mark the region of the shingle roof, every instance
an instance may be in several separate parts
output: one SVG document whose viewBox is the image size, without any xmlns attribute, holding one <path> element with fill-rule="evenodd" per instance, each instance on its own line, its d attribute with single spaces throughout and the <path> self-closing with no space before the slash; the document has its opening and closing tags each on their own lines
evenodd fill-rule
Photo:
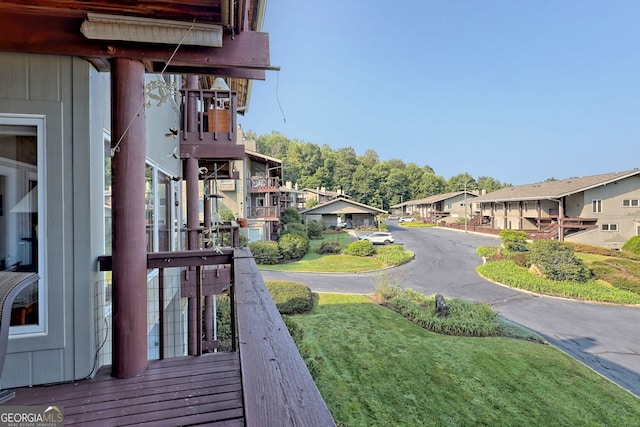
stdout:
<svg viewBox="0 0 640 427">
<path fill-rule="evenodd" d="M 473 202 L 496 202 L 522 200 L 537 200 L 551 198 L 559 198 L 617 181 L 636 175 L 640 175 L 640 169 L 635 169 L 631 171 L 610 173 L 583 177 L 575 177 L 562 180 L 550 181 L 511 187 L 506 187 L 496 191 L 475 198 Z"/>
<path fill-rule="evenodd" d="M 458 196 L 465 193 L 464 191 L 458 191 L 430 196 L 426 198 L 414 200 L 406 203 L 412 205 L 419 205 L 436 203 L 442 201 Z M 477 195 L 467 191 L 467 196 L 472 197 L 477 197 Z"/>
</svg>

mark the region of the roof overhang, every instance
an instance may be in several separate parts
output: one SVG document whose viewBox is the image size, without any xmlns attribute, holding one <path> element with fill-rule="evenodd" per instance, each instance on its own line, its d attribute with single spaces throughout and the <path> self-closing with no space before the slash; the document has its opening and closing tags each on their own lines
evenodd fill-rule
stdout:
<svg viewBox="0 0 640 427">
<path fill-rule="evenodd" d="M 159 0 L 0 0 L 0 51 L 8 52 L 70 56 L 80 57 L 91 63 L 98 71 L 107 72 L 111 70 L 111 60 L 117 58 L 140 59 L 148 73 L 196 74 L 230 78 L 228 85 L 238 92 L 238 111 L 243 114 L 247 109 L 252 80 L 266 80 L 266 71 L 280 69 L 270 65 L 269 35 L 262 31 L 267 0 L 185 0 L 181 1 Z M 162 31 L 162 36 L 152 31 Z M 138 23 L 147 27 L 140 29 Z"/>
</svg>

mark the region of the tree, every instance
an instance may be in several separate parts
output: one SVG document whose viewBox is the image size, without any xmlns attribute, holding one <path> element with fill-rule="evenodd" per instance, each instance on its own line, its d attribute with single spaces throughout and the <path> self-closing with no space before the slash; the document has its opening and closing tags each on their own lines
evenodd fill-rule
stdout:
<svg viewBox="0 0 640 427">
<path fill-rule="evenodd" d="M 475 180 L 472 176 L 465 172 L 451 177 L 447 182 L 446 191 L 451 192 L 461 191 L 465 189 L 468 191 L 472 191 L 478 189 L 477 184 Z"/>
</svg>

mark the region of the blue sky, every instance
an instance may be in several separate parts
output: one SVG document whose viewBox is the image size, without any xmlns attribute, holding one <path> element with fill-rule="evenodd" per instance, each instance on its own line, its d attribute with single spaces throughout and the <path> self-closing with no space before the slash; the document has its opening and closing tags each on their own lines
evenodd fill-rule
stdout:
<svg viewBox="0 0 640 427">
<path fill-rule="evenodd" d="M 291 138 L 337 149 L 351 145 L 360 156 L 368 149 L 376 150 L 381 160 L 399 159 L 430 167 L 447 179 L 464 171 L 476 178 L 487 175 L 513 185 L 633 169 L 640 166 L 637 148 L 640 137 L 640 1 L 593 0 L 415 0 L 399 1 L 329 0 L 318 2 L 295 0 L 269 0 L 263 31 L 270 33 L 271 63 L 282 68 L 280 72 L 268 72 L 266 81 L 254 81 L 248 115 L 239 119 L 243 128 L 261 135 L 277 131 Z"/>
</svg>

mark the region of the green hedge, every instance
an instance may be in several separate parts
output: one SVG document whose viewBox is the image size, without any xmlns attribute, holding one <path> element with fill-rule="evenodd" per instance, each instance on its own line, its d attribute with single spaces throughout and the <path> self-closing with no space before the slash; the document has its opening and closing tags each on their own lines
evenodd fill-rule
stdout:
<svg viewBox="0 0 640 427">
<path fill-rule="evenodd" d="M 309 247 L 309 242 L 306 237 L 296 234 L 287 234 L 282 236 L 281 236 L 278 242 L 278 246 L 280 253 L 285 261 L 297 260 L 303 257 L 306 253 Z"/>
<path fill-rule="evenodd" d="M 250 242 L 248 246 L 252 253 L 254 257 L 257 264 L 274 265 L 279 263 L 280 259 L 280 253 L 278 243 L 273 241 L 258 241 L 254 242 Z"/>
<path fill-rule="evenodd" d="M 284 315 L 300 314 L 309 312 L 313 306 L 312 292 L 309 287 L 300 283 L 287 281 L 266 281 L 265 284 L 270 293 L 279 312 Z"/>
<path fill-rule="evenodd" d="M 352 242 L 344 251 L 347 255 L 358 256 L 364 257 L 373 255 L 375 253 L 375 249 L 373 243 L 367 240 L 360 240 Z"/>
</svg>

